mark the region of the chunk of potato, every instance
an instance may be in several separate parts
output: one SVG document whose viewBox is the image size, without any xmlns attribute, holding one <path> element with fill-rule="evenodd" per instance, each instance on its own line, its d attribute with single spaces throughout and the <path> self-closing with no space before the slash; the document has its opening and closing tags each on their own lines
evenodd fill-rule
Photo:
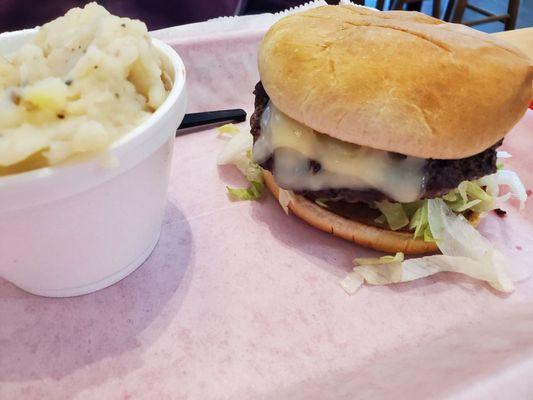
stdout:
<svg viewBox="0 0 533 400">
<path fill-rule="evenodd" d="M 36 110 L 49 111 L 55 113 L 61 112 L 65 107 L 67 103 L 68 91 L 68 86 L 59 78 L 55 77 L 51 77 L 42 80 L 32 85 L 25 88 L 22 93 L 21 101 L 28 111 Z"/>
</svg>

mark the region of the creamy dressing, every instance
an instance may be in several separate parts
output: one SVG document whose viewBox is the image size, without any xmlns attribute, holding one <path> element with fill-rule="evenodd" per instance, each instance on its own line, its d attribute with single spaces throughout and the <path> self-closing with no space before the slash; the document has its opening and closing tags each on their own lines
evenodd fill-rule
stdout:
<svg viewBox="0 0 533 400">
<path fill-rule="evenodd" d="M 423 189 L 425 159 L 410 157 L 403 158 L 395 157 L 388 152 L 360 146 L 338 140 L 317 132 L 285 115 L 269 103 L 263 112 L 260 123 L 261 133 L 253 148 L 253 157 L 258 162 L 266 161 L 273 153 L 275 160 L 274 176 L 278 184 L 285 189 L 308 190 L 337 189 L 341 188 L 362 190 L 371 189 L 379 190 L 399 202 L 410 202 L 418 199 Z M 319 162 L 323 168 L 315 173 L 309 166 L 309 159 Z"/>
</svg>

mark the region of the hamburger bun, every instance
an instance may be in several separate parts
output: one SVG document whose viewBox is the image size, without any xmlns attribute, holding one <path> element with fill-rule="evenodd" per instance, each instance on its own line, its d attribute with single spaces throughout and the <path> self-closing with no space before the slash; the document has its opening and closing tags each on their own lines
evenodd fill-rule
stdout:
<svg viewBox="0 0 533 400">
<path fill-rule="evenodd" d="M 401 252 L 408 254 L 419 254 L 437 252 L 438 248 L 435 242 L 426 242 L 421 239 L 414 239 L 412 233 L 408 232 L 393 231 L 366 224 L 361 222 L 345 218 L 327 210 L 302 196 L 292 194 L 288 207 L 292 213 L 316 228 L 352 242 L 381 251 L 390 253 Z M 269 171 L 263 170 L 264 181 L 271 193 L 279 200 L 280 189 Z M 480 215 L 476 213 L 471 213 L 468 220 L 473 226 L 477 226 Z"/>
<path fill-rule="evenodd" d="M 272 26 L 262 41 L 258 58 L 261 81 L 273 104 L 287 115 L 317 131 L 347 142 L 421 158 L 454 159 L 464 158 L 481 152 L 498 142 L 524 114 L 532 97 L 533 67 L 530 60 L 520 51 L 489 35 L 461 25 L 447 23 L 419 13 L 396 11 L 379 12 L 360 7 L 346 5 L 320 7 L 285 17 Z M 396 240 L 417 249 L 423 245 L 402 241 L 397 234 L 391 234 L 386 241 Z"/>
</svg>

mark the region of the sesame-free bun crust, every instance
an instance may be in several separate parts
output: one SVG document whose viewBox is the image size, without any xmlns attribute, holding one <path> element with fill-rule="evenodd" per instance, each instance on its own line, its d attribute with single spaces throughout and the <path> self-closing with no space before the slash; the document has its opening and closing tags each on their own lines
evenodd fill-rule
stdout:
<svg viewBox="0 0 533 400">
<path fill-rule="evenodd" d="M 318 131 L 351 143 L 423 158 L 456 159 L 474 155 L 497 143 L 523 115 L 532 97 L 533 67 L 530 60 L 520 51 L 489 35 L 461 25 L 447 23 L 419 13 L 399 11 L 379 12 L 360 7 L 346 5 L 320 7 L 283 18 L 270 28 L 263 40 L 259 52 L 259 72 L 264 87 L 274 105 L 292 118 Z"/>
<path fill-rule="evenodd" d="M 300 195 L 292 194 L 288 207 L 292 213 L 316 228 L 342 238 L 373 249 L 389 253 L 402 252 L 406 254 L 419 254 L 435 252 L 439 249 L 434 242 L 426 242 L 421 239 L 413 239 L 413 233 L 387 230 L 343 217 L 333 213 Z M 263 175 L 265 183 L 274 196 L 279 199 L 280 188 L 269 171 L 263 170 Z M 477 226 L 480 215 L 473 212 L 468 219 L 471 224 Z"/>
</svg>

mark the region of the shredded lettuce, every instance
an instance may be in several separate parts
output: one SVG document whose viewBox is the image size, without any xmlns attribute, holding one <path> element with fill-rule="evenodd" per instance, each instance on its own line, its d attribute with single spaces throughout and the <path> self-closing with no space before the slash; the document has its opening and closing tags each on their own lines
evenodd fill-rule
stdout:
<svg viewBox="0 0 533 400">
<path fill-rule="evenodd" d="M 264 191 L 264 185 L 262 173 L 260 166 L 252 160 L 251 151 L 253 140 L 251 134 L 247 132 L 240 132 L 237 127 L 232 124 L 228 124 L 219 128 L 219 132 L 228 142 L 221 152 L 218 157 L 218 165 L 224 165 L 231 164 L 236 166 L 242 172 L 249 183 L 249 186 L 245 188 L 238 188 L 226 187 L 231 198 L 239 200 L 255 200 L 261 197 Z"/>
<path fill-rule="evenodd" d="M 353 263 L 356 267 L 353 272 L 349 273 L 340 283 L 341 287 L 350 295 L 355 293 L 362 285 L 365 281 L 364 275 L 360 274 L 359 271 L 358 266 L 387 266 L 389 269 L 392 265 L 401 264 L 404 260 L 404 255 L 401 251 L 392 256 L 384 256 L 377 258 L 354 258 Z"/>
<path fill-rule="evenodd" d="M 362 265 L 380 265 L 394 263 L 401 263 L 404 259 L 404 253 L 399 252 L 392 256 L 388 255 L 377 258 L 356 258 L 352 260 L 355 266 Z"/>
<path fill-rule="evenodd" d="M 468 211 L 477 212 L 485 212 L 498 208 L 512 196 L 519 200 L 522 208 L 527 198 L 526 191 L 515 172 L 506 170 L 499 170 L 495 174 L 484 177 L 475 181 L 462 181 L 457 188 L 440 197 L 452 211 L 460 215 Z M 379 223 L 386 224 L 390 229 L 395 230 L 406 227 L 413 232 L 413 238 L 420 238 L 426 241 L 434 241 L 428 222 L 428 199 L 409 203 L 377 202 L 376 206 L 382 214 L 375 221 Z M 511 193 L 499 197 L 499 185 L 506 185 L 510 187 Z"/>
<path fill-rule="evenodd" d="M 251 160 L 247 153 L 251 150 L 253 143 L 253 139 L 250 133 L 246 132 L 240 132 L 235 134 L 229 135 L 224 134 L 221 138 L 228 141 L 227 143 L 219 154 L 217 160 L 218 165 L 234 164 L 239 161 L 241 161 L 238 166 L 241 170 L 243 158 Z"/>
<path fill-rule="evenodd" d="M 457 264 L 458 271 L 478 279 L 486 280 L 495 289 L 505 292 L 513 291 L 513 285 L 507 274 L 503 255 L 460 214 L 454 214 L 442 199 L 433 199 L 428 201 L 428 211 L 430 227 L 437 244 L 443 255 L 453 257 L 466 257 L 477 262 L 477 264 L 471 264 L 472 270 L 461 270 L 461 263 Z"/>
<path fill-rule="evenodd" d="M 485 281 L 495 289 L 502 292 L 509 293 L 514 290 L 514 285 L 507 272 L 504 257 L 497 249 L 474 228 L 469 223 L 461 214 L 456 214 L 451 210 L 443 199 L 432 199 L 427 201 L 428 221 L 432 234 L 442 254 L 406 260 L 398 254 L 378 259 L 354 259 L 356 266 L 353 270 L 341 283 L 345 291 L 352 295 L 364 283 L 375 285 L 384 285 L 393 283 L 406 282 L 425 277 L 445 271 L 460 273 L 479 280 Z"/>
<path fill-rule="evenodd" d="M 502 159 L 511 158 L 512 156 L 509 152 L 500 150 L 498 151 L 497 152 L 497 157 L 498 159 Z"/>
<path fill-rule="evenodd" d="M 235 125 L 231 123 L 220 126 L 218 129 L 219 135 L 220 136 L 228 135 L 231 136 L 235 135 L 239 133 L 241 133 L 240 132 L 239 128 Z"/>
<path fill-rule="evenodd" d="M 351 295 L 355 294 L 364 283 L 364 279 L 359 273 L 353 272 L 349 272 L 343 280 L 339 282 L 340 285 L 344 290 L 347 294 Z"/>
<path fill-rule="evenodd" d="M 387 222 L 385 215 L 381 214 L 381 215 L 374 219 L 374 222 L 381 225 L 385 225 Z"/>
<path fill-rule="evenodd" d="M 515 172 L 504 169 L 504 165 L 500 161 L 497 165 L 497 172 L 474 181 L 462 181 L 457 188 L 440 197 L 452 211 L 458 214 L 462 214 L 469 211 L 476 212 L 484 212 L 499 208 L 512 197 L 518 199 L 520 203 L 520 209 L 524 208 L 527 195 L 525 188 Z M 396 230 L 406 227 L 413 232 L 413 238 L 421 238 L 427 241 L 434 241 L 428 219 L 428 199 L 409 203 L 399 203 L 381 202 L 375 203 L 375 207 L 379 209 L 382 214 L 375 219 L 375 223 L 386 225 L 392 230 Z M 497 151 L 498 160 L 506 159 L 512 157 L 507 151 Z M 500 196 L 499 186 L 509 186 L 510 192 Z"/>
<path fill-rule="evenodd" d="M 513 284 L 506 274 L 503 264 L 492 253 L 481 259 L 477 260 L 469 257 L 440 255 L 413 258 L 400 263 L 372 265 L 365 265 L 357 267 L 341 282 L 341 286 L 351 295 L 364 283 L 375 285 L 384 285 L 411 281 L 433 275 L 440 272 L 452 272 L 464 274 L 474 279 L 486 281 L 495 289 L 502 292 L 509 293 L 514 290 Z M 361 282 L 357 287 L 353 282 Z"/>
<path fill-rule="evenodd" d="M 523 184 L 516 173 L 516 172 L 508 170 L 499 170 L 494 174 L 497 185 L 502 186 L 508 186 L 510 190 L 512 196 L 519 200 L 520 204 L 520 209 L 523 209 L 528 196 L 525 188 Z M 503 196 L 499 198 L 501 201 L 505 201 Z"/>
<path fill-rule="evenodd" d="M 413 236 L 415 238 L 421 238 L 426 241 L 430 242 L 434 241 L 429 226 L 428 217 L 428 213 L 427 200 L 422 201 L 420 206 L 413 215 L 409 224 L 409 228 L 414 231 Z"/>
<path fill-rule="evenodd" d="M 262 196 L 264 191 L 264 184 L 261 170 L 258 164 L 250 160 L 249 164 L 245 172 L 245 177 L 251 184 L 246 188 L 234 188 L 227 186 L 228 193 L 232 197 L 239 200 L 256 200 Z"/>
<path fill-rule="evenodd" d="M 324 208 L 329 208 L 326 202 L 327 202 L 328 199 L 318 198 L 316 200 L 315 198 L 315 203 L 320 206 Z"/>
<path fill-rule="evenodd" d="M 262 183 L 258 182 L 251 182 L 248 188 L 234 188 L 227 186 L 227 188 L 229 195 L 236 199 L 241 200 L 256 200 L 263 195 L 264 187 Z"/>
<path fill-rule="evenodd" d="M 409 224 L 409 219 L 406 214 L 403 208 L 401 203 L 394 203 L 384 200 L 386 201 L 376 202 L 376 206 L 385 217 L 387 223 L 392 230 L 397 230 Z"/>
</svg>

